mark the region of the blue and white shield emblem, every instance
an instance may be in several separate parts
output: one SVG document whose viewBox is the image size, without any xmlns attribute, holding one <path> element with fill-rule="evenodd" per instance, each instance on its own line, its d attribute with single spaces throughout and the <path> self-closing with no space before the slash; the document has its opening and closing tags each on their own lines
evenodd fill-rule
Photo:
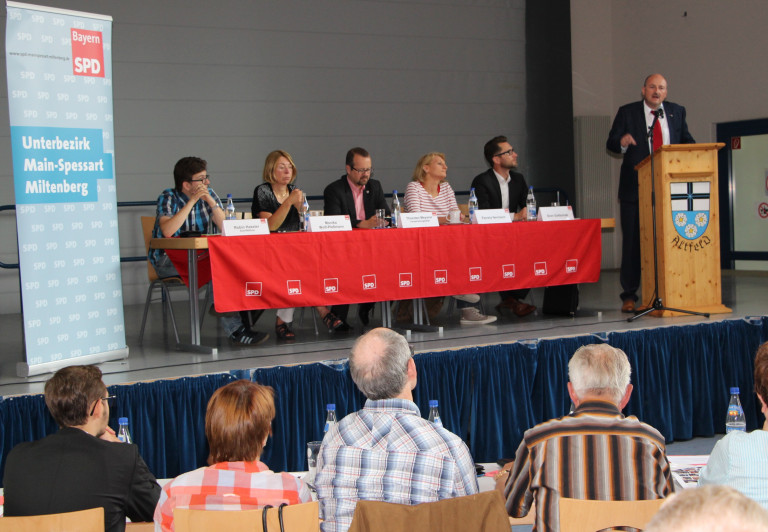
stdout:
<svg viewBox="0 0 768 532">
<path fill-rule="evenodd" d="M 672 182 L 670 186 L 672 214 L 674 226 L 678 234 L 685 239 L 694 240 L 703 235 L 707 228 L 710 217 L 710 182 Z"/>
</svg>

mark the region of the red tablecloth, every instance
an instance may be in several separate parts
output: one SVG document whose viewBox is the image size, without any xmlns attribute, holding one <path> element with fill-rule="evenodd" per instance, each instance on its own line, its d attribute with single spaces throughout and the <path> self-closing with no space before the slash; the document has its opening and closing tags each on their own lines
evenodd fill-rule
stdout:
<svg viewBox="0 0 768 532">
<path fill-rule="evenodd" d="M 223 237 L 209 239 L 209 243 L 216 309 L 220 312 L 249 309 L 294 307 L 394 300 L 578 283 L 595 282 L 599 279 L 601 256 L 600 219 L 557 222 L 543 222 L 488 225 L 461 225 L 414 229 L 355 230 L 348 232 L 271 234 L 263 236 Z"/>
<path fill-rule="evenodd" d="M 171 261 L 185 284 L 189 286 L 188 257 L 189 255 L 188 250 L 178 249 L 166 249 L 165 251 Z M 211 270 L 209 254 L 208 250 L 197 250 L 198 272 L 198 288 L 205 286 L 211 279 Z"/>
</svg>

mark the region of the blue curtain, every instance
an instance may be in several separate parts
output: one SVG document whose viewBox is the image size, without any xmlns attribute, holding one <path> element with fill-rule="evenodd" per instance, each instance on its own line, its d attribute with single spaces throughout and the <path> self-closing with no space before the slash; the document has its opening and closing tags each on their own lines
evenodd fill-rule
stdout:
<svg viewBox="0 0 768 532">
<path fill-rule="evenodd" d="M 261 459 L 275 471 L 301 471 L 307 469 L 306 456 L 306 442 L 322 440 L 326 414 L 326 404 L 335 402 L 337 418 L 340 419 L 349 413 L 361 409 L 364 402 L 364 398 L 352 381 L 348 369 L 348 364 L 344 361 L 337 363 L 322 363 L 304 364 L 288 367 L 279 367 L 255 369 L 252 375 L 252 381 L 275 388 L 276 417 L 273 423 L 273 434 L 263 452 Z"/>
<path fill-rule="evenodd" d="M 537 423 L 566 414 L 570 404 L 566 388 L 568 359 L 580 345 L 605 341 L 626 351 L 632 366 L 634 391 L 625 411 L 657 428 L 669 442 L 723 432 L 730 386 L 738 386 L 750 431 L 763 422 L 753 390 L 752 369 L 754 354 L 760 344 L 768 340 L 768 316 L 747 319 L 528 342 L 512 343 L 419 354 L 415 358 L 419 380 L 413 397 L 426 418 L 428 399 L 438 399 L 444 425 L 466 440 L 476 461 L 493 461 L 502 457 L 512 457 L 524 431 Z M 272 436 L 261 458 L 275 471 L 306 469 L 305 442 L 322 439 L 326 403 L 335 402 L 339 418 L 362 407 L 364 399 L 350 378 L 346 361 L 269 368 L 109 387 L 117 399 L 111 411 L 110 426 L 117 427 L 116 417 L 128 416 L 133 437 L 149 467 L 157 477 L 172 477 L 206 464 L 208 452 L 204 434 L 204 419 L 207 402 L 215 389 L 240 377 L 275 387 L 277 415 Z M 5 457 L 17 443 L 39 439 L 57 430 L 40 394 L 0 399 L 0 476 L 4 470 Z"/>
<path fill-rule="evenodd" d="M 109 386 L 109 393 L 116 396 L 115 404 L 110 411 L 110 427 L 117 427 L 117 417 L 128 417 L 133 442 L 138 445 L 140 454 L 157 478 L 171 478 L 207 464 L 208 448 L 204 430 L 205 413 L 208 401 L 216 389 L 237 379 L 225 373 L 139 383 L 127 386 L 121 385 Z"/>
</svg>

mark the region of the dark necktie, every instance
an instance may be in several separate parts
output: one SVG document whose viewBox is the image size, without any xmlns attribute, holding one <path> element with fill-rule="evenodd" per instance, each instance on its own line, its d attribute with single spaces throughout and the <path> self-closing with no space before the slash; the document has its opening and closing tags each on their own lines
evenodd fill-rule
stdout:
<svg viewBox="0 0 768 532">
<path fill-rule="evenodd" d="M 658 148 L 662 146 L 663 142 L 662 131 L 660 122 L 657 118 L 654 125 L 653 136 L 652 146 L 653 144 L 653 152 L 655 152 Z M 657 115 L 658 111 L 651 111 L 651 114 L 655 116 Z"/>
</svg>

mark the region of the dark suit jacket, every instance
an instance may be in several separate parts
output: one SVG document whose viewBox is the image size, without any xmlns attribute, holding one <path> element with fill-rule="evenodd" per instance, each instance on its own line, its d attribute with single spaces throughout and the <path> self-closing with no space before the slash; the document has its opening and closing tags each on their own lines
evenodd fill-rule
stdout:
<svg viewBox="0 0 768 532">
<path fill-rule="evenodd" d="M 638 201 L 638 184 L 637 171 L 633 168 L 650 154 L 647 138 L 647 130 L 643 100 L 620 107 L 615 118 L 606 143 L 607 150 L 621 155 L 620 138 L 629 132 L 636 142 L 635 146 L 630 145 L 624 155 L 620 173 L 619 199 L 623 201 Z M 671 144 L 677 144 L 696 143 L 689 132 L 686 121 L 686 112 L 684 107 L 670 102 L 664 102 L 663 106 L 668 124 Z"/>
<path fill-rule="evenodd" d="M 362 221 L 357 219 L 353 195 L 346 174 L 327 186 L 324 191 L 324 215 L 349 215 L 354 228 Z M 388 217 L 391 213 L 386 203 L 381 183 L 371 178 L 366 185 L 363 194 L 363 200 L 366 219 L 374 216 L 377 209 L 385 209 Z"/>
<path fill-rule="evenodd" d="M 475 190 L 478 201 L 478 208 L 483 209 L 498 209 L 502 208 L 501 188 L 497 178 L 491 168 L 474 178 L 471 185 Z M 507 185 L 509 190 L 509 201 L 511 213 L 517 212 L 526 206 L 526 202 L 528 187 L 522 174 L 514 171 L 510 171 L 510 179 Z"/>
<path fill-rule="evenodd" d="M 124 531 L 126 515 L 133 521 L 152 521 L 155 507 L 160 495 L 161 489 L 139 454 L 137 445 L 104 441 L 75 428 L 62 428 L 56 433 L 38 441 L 21 443 L 8 453 L 3 482 L 5 499 L 4 512 L 6 516 L 19 516 L 71 512 L 102 506 L 105 511 L 105 531 Z"/>
</svg>

